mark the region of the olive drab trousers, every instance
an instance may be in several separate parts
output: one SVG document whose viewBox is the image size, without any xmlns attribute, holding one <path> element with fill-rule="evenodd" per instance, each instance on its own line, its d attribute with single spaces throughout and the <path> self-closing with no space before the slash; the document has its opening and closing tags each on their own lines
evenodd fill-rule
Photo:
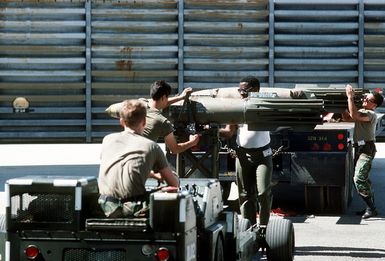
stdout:
<svg viewBox="0 0 385 261">
<path fill-rule="evenodd" d="M 266 147 L 266 146 L 260 149 L 249 149 L 238 147 L 236 152 L 237 154 L 236 166 L 237 180 L 239 195 L 240 210 L 243 217 L 249 219 L 252 225 L 256 224 L 256 214 L 259 209 L 259 225 L 267 225 L 270 215 L 272 201 L 271 190 L 271 183 L 273 166 L 272 155 L 266 155 Z M 269 145 L 267 148 L 271 151 Z"/>
<path fill-rule="evenodd" d="M 98 202 L 100 206 L 106 217 L 111 218 L 117 218 L 130 217 L 128 218 L 137 217 L 143 217 L 146 215 L 148 211 L 147 202 L 142 201 L 121 203 L 108 201 L 103 199 L 99 198 Z"/>
<path fill-rule="evenodd" d="M 369 197 L 373 198 L 374 194 L 372 188 L 370 178 L 370 172 L 372 165 L 373 160 L 376 154 L 376 148 L 374 142 L 366 142 L 365 145 L 355 147 L 355 170 L 353 179 L 356 189 L 360 196 L 364 197 Z"/>
<path fill-rule="evenodd" d="M 374 156 L 370 156 L 365 154 L 360 154 L 356 162 L 354 177 L 353 178 L 356 189 L 359 194 L 364 197 L 373 197 L 373 193 L 370 179 L 369 178 L 369 174 L 371 169 L 372 163 Z"/>
</svg>

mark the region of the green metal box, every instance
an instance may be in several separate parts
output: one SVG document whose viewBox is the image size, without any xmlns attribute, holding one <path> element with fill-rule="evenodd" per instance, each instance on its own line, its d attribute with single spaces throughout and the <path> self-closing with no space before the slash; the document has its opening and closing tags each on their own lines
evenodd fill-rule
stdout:
<svg viewBox="0 0 385 261">
<path fill-rule="evenodd" d="M 84 219 L 89 215 L 90 211 L 84 207 L 91 206 L 96 204 L 83 204 L 87 201 L 96 201 L 98 193 L 97 181 L 95 177 L 67 176 L 68 177 L 52 176 L 26 176 L 8 180 L 5 185 L 6 205 L 6 225 L 7 231 L 36 230 L 66 230 L 77 231 L 84 226 Z"/>
</svg>

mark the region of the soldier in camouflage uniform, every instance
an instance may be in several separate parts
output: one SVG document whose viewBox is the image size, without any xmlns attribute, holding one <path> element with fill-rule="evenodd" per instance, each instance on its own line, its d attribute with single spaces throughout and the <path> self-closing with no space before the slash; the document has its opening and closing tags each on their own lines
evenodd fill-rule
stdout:
<svg viewBox="0 0 385 261">
<path fill-rule="evenodd" d="M 103 140 L 101 155 L 101 161 L 98 182 L 100 196 L 98 201 L 106 216 L 115 218 L 120 217 L 128 217 L 141 216 L 145 210 L 146 195 L 145 182 L 150 175 L 155 178 L 166 181 L 169 186 L 179 186 L 179 180 L 174 174 L 169 166 L 163 151 L 157 143 L 142 136 L 146 121 L 146 106 L 143 102 L 136 100 L 125 100 L 120 113 L 120 124 L 124 127 L 124 131 L 107 135 Z M 151 173 L 152 169 L 157 174 Z"/>
<path fill-rule="evenodd" d="M 176 154 L 181 153 L 198 144 L 199 140 L 199 134 L 190 135 L 189 140 L 179 143 L 174 135 L 174 128 L 172 124 L 162 113 L 163 109 L 167 108 L 171 104 L 184 99 L 193 91 L 190 87 L 183 90 L 182 94 L 174 97 L 169 97 L 171 90 L 171 86 L 163 80 L 159 80 L 154 82 L 151 86 L 150 93 L 151 99 L 145 100 L 147 104 L 147 110 L 146 125 L 142 135 L 158 143 L 159 138 L 163 138 L 164 142 L 171 153 Z"/>
<path fill-rule="evenodd" d="M 354 102 L 354 91 L 351 85 L 346 85 L 346 93 L 348 100 L 348 111 L 342 114 L 344 120 L 355 122 L 354 136 L 353 136 L 355 151 L 355 164 L 354 183 L 357 191 L 367 205 L 366 210 L 359 212 L 362 216 L 363 220 L 378 215 L 374 201 L 374 195 L 369 177 L 369 175 L 374 157 L 376 153 L 375 140 L 375 134 L 377 119 L 374 110 L 383 103 L 383 96 L 376 92 L 371 93 L 364 97 L 362 105 L 362 109 L 358 110 Z"/>
<path fill-rule="evenodd" d="M 151 99 L 147 99 L 141 98 L 140 100 L 144 102 L 147 106 L 147 110 L 146 125 L 143 132 L 143 136 L 157 142 L 162 139 L 171 153 L 176 154 L 181 153 L 198 144 L 199 140 L 199 134 L 190 135 L 188 141 L 178 142 L 174 134 L 174 129 L 173 125 L 162 113 L 163 110 L 174 103 L 182 100 L 189 96 L 192 92 L 192 88 L 187 88 L 179 95 L 170 98 L 171 86 L 163 80 L 159 80 L 154 82 L 151 86 L 150 93 Z M 119 118 L 119 113 L 122 103 L 116 103 L 109 106 L 106 110 L 108 114 L 115 118 Z"/>
</svg>

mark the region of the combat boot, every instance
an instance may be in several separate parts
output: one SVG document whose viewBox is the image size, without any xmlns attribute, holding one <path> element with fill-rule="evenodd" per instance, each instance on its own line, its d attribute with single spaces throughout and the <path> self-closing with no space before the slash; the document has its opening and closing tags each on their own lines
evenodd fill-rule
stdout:
<svg viewBox="0 0 385 261">
<path fill-rule="evenodd" d="M 377 212 L 376 207 L 374 203 L 374 199 L 373 196 L 368 196 L 366 197 L 362 197 L 365 202 L 367 205 L 367 207 L 364 214 L 362 215 L 362 219 L 367 219 L 371 217 L 377 216 L 378 213 Z"/>
<path fill-rule="evenodd" d="M 376 209 L 375 208 L 373 209 L 368 207 L 365 212 L 362 216 L 362 219 L 366 219 L 377 216 L 377 214 L 378 214 Z"/>
</svg>

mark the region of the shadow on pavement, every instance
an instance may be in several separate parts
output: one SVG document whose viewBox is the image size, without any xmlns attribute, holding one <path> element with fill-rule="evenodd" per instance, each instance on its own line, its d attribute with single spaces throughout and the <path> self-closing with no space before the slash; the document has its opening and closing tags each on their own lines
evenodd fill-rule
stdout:
<svg viewBox="0 0 385 261">
<path fill-rule="evenodd" d="M 332 257 L 333 256 L 356 258 L 366 258 L 366 259 L 370 258 L 376 260 L 385 257 L 385 249 L 364 248 L 344 247 L 333 247 L 311 246 L 308 247 L 305 246 L 301 247 L 296 247 L 295 256 L 309 256 L 309 261 L 311 256 L 321 256 L 325 258 L 325 260 L 333 260 L 327 258 L 328 256 Z"/>
</svg>

